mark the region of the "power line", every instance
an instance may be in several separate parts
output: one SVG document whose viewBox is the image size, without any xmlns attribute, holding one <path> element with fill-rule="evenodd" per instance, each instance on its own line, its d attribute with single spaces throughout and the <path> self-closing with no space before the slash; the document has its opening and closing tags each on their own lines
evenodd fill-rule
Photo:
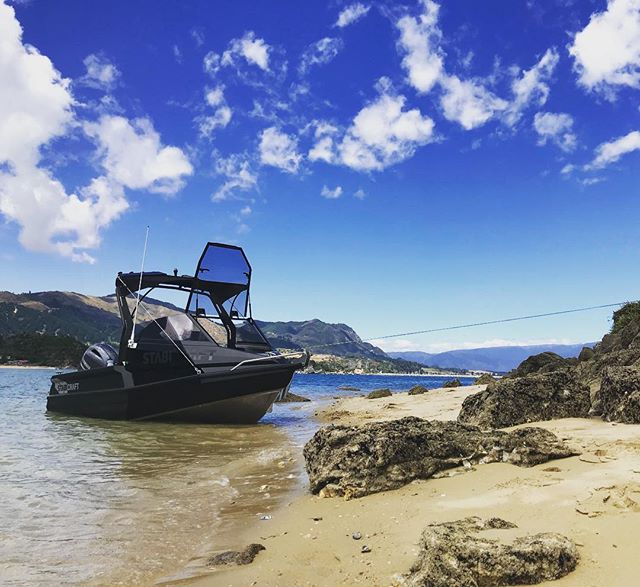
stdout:
<svg viewBox="0 0 640 587">
<path fill-rule="evenodd" d="M 362 339 L 361 342 L 368 342 L 393 338 L 454 330 L 489 325 L 547 317 L 609 308 L 621 306 L 629 302 L 621 302 L 592 306 L 542 313 L 480 322 L 457 325 L 399 333 Z M 318 345 L 310 345 L 309 348 L 322 348 L 347 344 L 351 344 L 358 341 L 351 340 L 334 343 L 330 343 Z"/>
</svg>

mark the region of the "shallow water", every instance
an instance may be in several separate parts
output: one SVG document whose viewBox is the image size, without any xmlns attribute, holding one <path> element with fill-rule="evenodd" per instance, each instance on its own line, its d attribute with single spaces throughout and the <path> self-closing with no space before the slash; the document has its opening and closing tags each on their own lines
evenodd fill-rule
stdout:
<svg viewBox="0 0 640 587">
<path fill-rule="evenodd" d="M 220 531 L 226 532 L 240 516 L 258 516 L 274 508 L 292 488 L 299 487 L 302 474 L 299 449 L 318 426 L 311 417 L 321 404 L 334 396 L 358 393 L 337 390 L 340 385 L 350 385 L 366 391 L 384 386 L 399 391 L 418 383 L 437 388 L 444 378 L 382 376 L 296 375 L 291 390 L 315 401 L 306 404 L 280 404 L 256 426 L 210 426 L 130 422 L 112 422 L 46 414 L 45 405 L 52 370 L 1 369 L 0 374 L 0 577 L 3 585 L 125 585 L 148 584 L 177 571 L 192 559 L 206 556 Z"/>
</svg>

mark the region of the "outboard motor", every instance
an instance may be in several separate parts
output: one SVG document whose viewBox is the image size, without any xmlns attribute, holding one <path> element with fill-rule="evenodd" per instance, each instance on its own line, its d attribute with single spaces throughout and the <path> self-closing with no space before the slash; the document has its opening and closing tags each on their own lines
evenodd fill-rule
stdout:
<svg viewBox="0 0 640 587">
<path fill-rule="evenodd" d="M 82 357 L 80 365 L 81 370 L 97 369 L 114 366 L 118 359 L 118 353 L 112 346 L 104 342 L 101 342 L 90 346 L 85 352 Z"/>
</svg>

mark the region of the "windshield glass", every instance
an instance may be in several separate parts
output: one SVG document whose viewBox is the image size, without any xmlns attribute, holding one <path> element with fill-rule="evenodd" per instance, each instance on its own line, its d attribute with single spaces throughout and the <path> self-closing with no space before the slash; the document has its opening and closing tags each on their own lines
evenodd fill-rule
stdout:
<svg viewBox="0 0 640 587">
<path fill-rule="evenodd" d="M 199 326 L 187 315 L 183 313 L 176 313 L 168 316 L 161 317 L 153 321 L 144 322 L 136 326 L 136 341 L 144 343 L 145 341 L 149 342 L 166 341 L 170 339 L 177 342 L 182 341 L 192 341 L 207 342 L 209 339 Z"/>
<path fill-rule="evenodd" d="M 228 288 L 228 291 L 222 288 L 215 292 L 225 299 L 216 299 L 222 304 L 229 315 L 236 311 L 239 317 L 247 317 L 248 307 L 248 290 L 251 273 L 251 268 L 241 248 L 224 245 L 208 244 L 196 269 L 196 277 L 202 280 L 244 286 L 244 288 Z"/>
</svg>

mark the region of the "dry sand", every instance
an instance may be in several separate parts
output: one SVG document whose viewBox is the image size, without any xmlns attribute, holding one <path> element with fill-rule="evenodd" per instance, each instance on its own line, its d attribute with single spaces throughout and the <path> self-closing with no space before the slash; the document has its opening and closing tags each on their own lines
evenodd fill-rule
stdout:
<svg viewBox="0 0 640 587">
<path fill-rule="evenodd" d="M 561 587 L 628 587 L 640 585 L 637 546 L 640 541 L 640 426 L 605 423 L 597 419 L 566 419 L 536 424 L 552 431 L 581 451 L 582 455 L 527 468 L 498 463 L 478 466 L 472 472 L 455 471 L 445 477 L 414 482 L 398 490 L 376 494 L 348 501 L 339 498 L 325 499 L 301 493 L 272 514 L 272 519 L 246 525 L 245 529 L 225 544 L 225 548 L 239 549 L 252 542 L 262 543 L 266 548 L 250 565 L 219 570 L 187 582 L 199 586 L 326 586 L 349 585 L 386 586 L 394 583 L 394 576 L 406 572 L 414 560 L 421 531 L 428 523 L 450 521 L 473 515 L 484 517 L 498 516 L 516 523 L 523 532 L 559 532 L 578 542 L 581 560 L 576 571 L 557 581 L 543 584 Z M 455 419 L 464 398 L 479 387 L 466 387 L 453 390 L 436 390 L 420 396 L 401 394 L 376 400 L 349 398 L 336 401 L 321 416 L 325 422 L 354 423 L 393 419 L 409 415 L 432 419 Z M 361 541 L 351 538 L 356 531 L 362 534 Z M 371 549 L 371 553 L 361 554 L 363 544 Z"/>
</svg>

